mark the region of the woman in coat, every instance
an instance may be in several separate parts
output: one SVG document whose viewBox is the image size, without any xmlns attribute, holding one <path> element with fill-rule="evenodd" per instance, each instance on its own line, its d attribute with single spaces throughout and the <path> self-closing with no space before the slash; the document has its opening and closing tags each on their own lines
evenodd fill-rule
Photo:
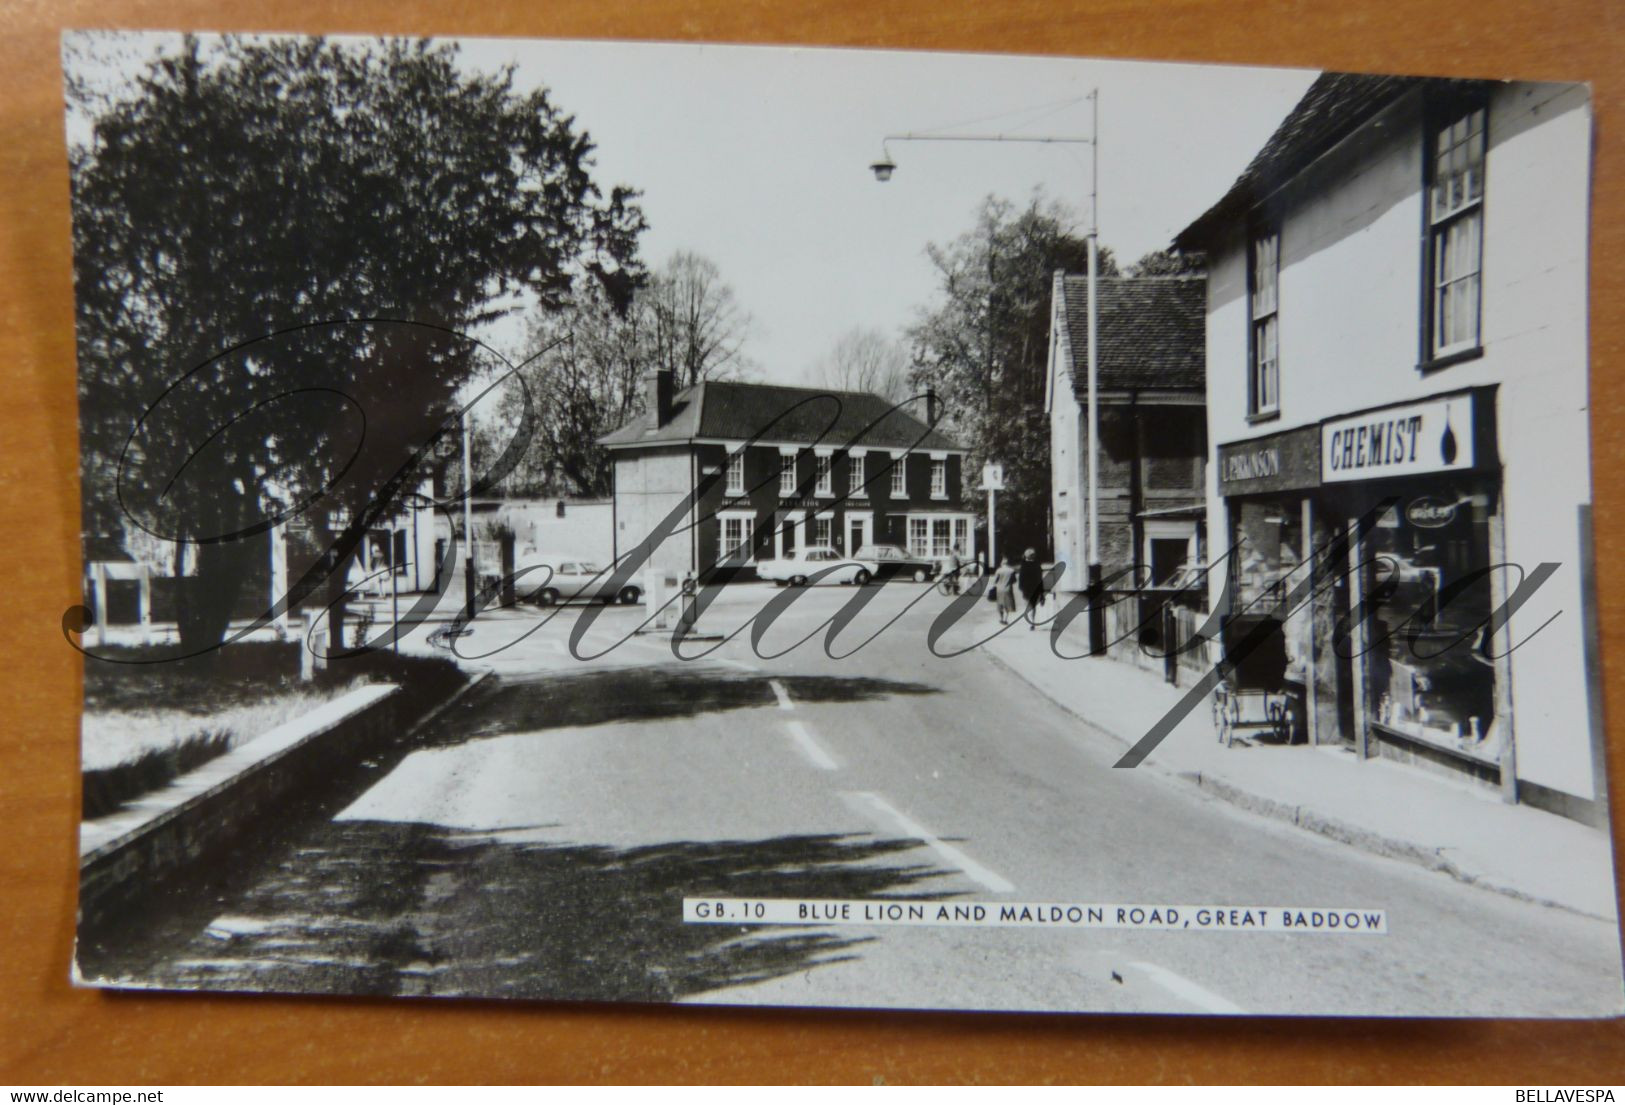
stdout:
<svg viewBox="0 0 1625 1105">
<path fill-rule="evenodd" d="M 1042 598 L 1043 590 L 1043 575 L 1042 568 L 1037 559 L 1035 549 L 1027 548 L 1017 572 L 1017 584 L 1025 603 L 1024 615 L 1028 621 L 1030 630 L 1036 629 L 1037 608 Z"/>
<path fill-rule="evenodd" d="M 1017 609 L 1015 595 L 1016 563 L 1014 557 L 1009 557 L 995 568 L 990 584 L 998 612 L 1000 625 L 1007 625 Z"/>
</svg>

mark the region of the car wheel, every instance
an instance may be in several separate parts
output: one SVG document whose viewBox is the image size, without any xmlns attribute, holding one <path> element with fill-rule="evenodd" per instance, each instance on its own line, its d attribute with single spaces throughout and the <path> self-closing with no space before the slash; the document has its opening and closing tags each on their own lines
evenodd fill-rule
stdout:
<svg viewBox="0 0 1625 1105">
<path fill-rule="evenodd" d="M 560 600 L 560 594 L 556 589 L 549 587 L 541 590 L 535 595 L 535 600 L 538 605 L 546 607 L 556 605 Z"/>
<path fill-rule="evenodd" d="M 931 576 L 925 568 L 916 568 L 913 575 L 914 581 L 920 583 L 927 582 Z"/>
<path fill-rule="evenodd" d="M 641 591 L 635 586 L 626 586 L 619 593 L 618 598 L 621 603 L 627 605 L 633 605 L 638 603 L 641 598 Z"/>
<path fill-rule="evenodd" d="M 807 577 L 802 575 L 795 575 L 789 581 L 791 586 L 802 587 L 807 585 Z"/>
<path fill-rule="evenodd" d="M 859 569 L 852 580 L 856 585 L 861 586 L 867 585 L 872 579 L 871 573 L 866 569 Z"/>
</svg>

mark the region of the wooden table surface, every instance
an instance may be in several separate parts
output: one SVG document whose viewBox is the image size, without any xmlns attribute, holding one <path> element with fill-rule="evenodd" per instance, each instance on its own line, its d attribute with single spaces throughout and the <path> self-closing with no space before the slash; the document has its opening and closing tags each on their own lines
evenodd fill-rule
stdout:
<svg viewBox="0 0 1625 1105">
<path fill-rule="evenodd" d="M 659 0 L 616 4 L 595 0 L 437 5 L 420 0 L 63 2 L 3 0 L 0 12 L 0 370 L 7 382 L 0 412 L 0 590 L 5 625 L 0 754 L 0 1083 L 157 1084 L 205 1082 L 742 1081 L 1258 1081 L 1571 1083 L 1625 1070 L 1625 1022 L 1580 1023 L 1195 1019 L 732 1011 L 686 1008 L 99 994 L 71 989 L 66 979 L 73 931 L 80 663 L 60 635 L 61 612 L 79 599 L 77 449 L 69 223 L 57 35 L 64 27 L 539 36 L 872 46 L 1242 63 L 1468 76 L 1588 80 L 1594 84 L 1597 140 L 1592 251 L 1592 389 L 1595 514 L 1609 717 L 1625 708 L 1620 612 L 1625 573 L 1614 564 L 1625 540 L 1625 385 L 1621 385 L 1625 231 L 1625 6 L 1614 0 L 1012 0 Z M 1613 793 L 1625 796 L 1625 739 L 1611 727 Z"/>
</svg>

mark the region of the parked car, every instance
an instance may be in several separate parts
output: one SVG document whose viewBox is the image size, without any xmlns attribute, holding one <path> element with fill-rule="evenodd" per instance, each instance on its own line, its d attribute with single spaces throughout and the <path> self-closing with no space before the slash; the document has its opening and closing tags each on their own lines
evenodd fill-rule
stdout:
<svg viewBox="0 0 1625 1105">
<path fill-rule="evenodd" d="M 614 570 L 586 560 L 552 556 L 531 556 L 521 559 L 515 566 L 515 591 L 518 599 L 549 607 L 564 601 L 581 600 L 634 604 L 642 600 L 642 588 L 638 583 L 626 582 L 617 587 L 613 583 Z"/>
<path fill-rule="evenodd" d="M 872 544 L 861 547 L 852 558 L 867 568 L 872 578 L 881 579 L 900 577 L 912 578 L 915 582 L 925 582 L 935 577 L 942 566 L 938 560 L 924 556 L 917 556 L 896 545 Z"/>
<path fill-rule="evenodd" d="M 757 571 L 760 578 L 774 581 L 780 585 L 805 586 L 817 576 L 817 582 L 867 584 L 873 576 L 873 571 L 862 562 L 842 557 L 836 550 L 827 546 L 808 546 L 782 558 L 762 561 L 757 564 Z"/>
</svg>

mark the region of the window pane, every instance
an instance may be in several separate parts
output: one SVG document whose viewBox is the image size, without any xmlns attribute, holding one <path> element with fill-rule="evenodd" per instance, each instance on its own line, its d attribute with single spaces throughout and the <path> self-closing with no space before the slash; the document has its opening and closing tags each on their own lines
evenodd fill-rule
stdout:
<svg viewBox="0 0 1625 1105">
<path fill-rule="evenodd" d="M 1278 272 L 1278 256 L 1279 238 L 1275 234 L 1255 240 L 1254 248 L 1253 297 L 1253 317 L 1258 318 L 1276 311 Z"/>
<path fill-rule="evenodd" d="M 1482 212 L 1469 210 L 1436 231 L 1433 236 L 1434 274 L 1435 350 L 1478 344 L 1479 339 L 1479 271 L 1481 266 Z"/>
<path fill-rule="evenodd" d="M 1478 109 L 1439 129 L 1433 161 L 1433 187 L 1431 193 L 1431 217 L 1436 222 L 1482 199 L 1484 185 L 1485 135 L 1485 111 Z"/>
</svg>

